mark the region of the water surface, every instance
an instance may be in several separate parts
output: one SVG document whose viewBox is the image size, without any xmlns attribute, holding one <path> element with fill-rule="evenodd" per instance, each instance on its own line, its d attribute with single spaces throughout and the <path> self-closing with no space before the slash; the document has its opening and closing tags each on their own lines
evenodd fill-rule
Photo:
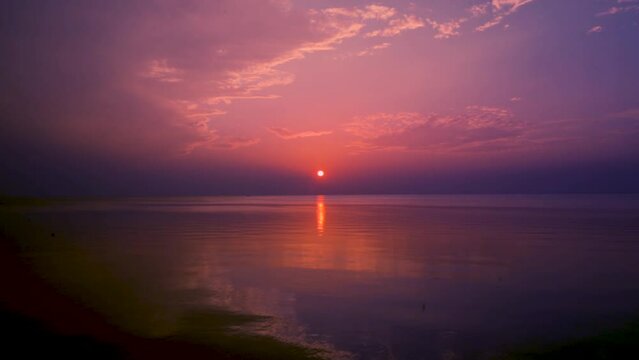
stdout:
<svg viewBox="0 0 639 360">
<path fill-rule="evenodd" d="M 321 196 L 153 198 L 71 202 L 35 211 L 33 216 L 94 254 L 120 276 L 129 279 L 174 314 L 210 307 L 270 316 L 269 321 L 249 330 L 302 344 L 330 349 L 332 357 L 352 357 L 366 359 L 464 359 L 487 358 L 509 347 L 533 341 L 550 341 L 588 334 L 617 325 L 639 313 L 639 196 L 613 195 L 483 196 Z"/>
</svg>

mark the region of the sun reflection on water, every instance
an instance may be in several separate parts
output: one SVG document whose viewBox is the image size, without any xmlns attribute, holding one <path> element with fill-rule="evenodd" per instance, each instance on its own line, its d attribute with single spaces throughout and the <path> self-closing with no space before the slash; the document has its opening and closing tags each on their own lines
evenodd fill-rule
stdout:
<svg viewBox="0 0 639 360">
<path fill-rule="evenodd" d="M 318 195 L 316 199 L 316 208 L 317 228 L 317 232 L 319 236 L 322 236 L 324 232 L 325 222 L 325 215 L 326 211 L 324 203 L 324 196 L 322 195 Z"/>
</svg>

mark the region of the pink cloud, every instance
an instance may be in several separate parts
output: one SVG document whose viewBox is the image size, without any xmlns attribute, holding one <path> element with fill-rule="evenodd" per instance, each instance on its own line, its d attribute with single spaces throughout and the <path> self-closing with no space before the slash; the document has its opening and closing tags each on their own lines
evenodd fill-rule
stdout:
<svg viewBox="0 0 639 360">
<path fill-rule="evenodd" d="M 522 7 L 531 3 L 536 0 L 492 0 L 492 2 L 486 4 L 486 5 L 490 4 L 492 11 L 492 18 L 487 21 L 483 24 L 477 27 L 476 30 L 481 32 L 493 27 L 499 24 L 507 17 L 515 13 Z"/>
<path fill-rule="evenodd" d="M 207 122 L 194 122 L 189 119 L 198 118 L 208 119 L 226 115 L 228 110 L 217 107 L 229 105 L 238 100 L 269 100 L 281 98 L 269 90 L 294 83 L 294 73 L 280 69 L 283 65 L 315 53 L 333 50 L 344 41 L 357 36 L 369 21 L 388 22 L 396 13 L 395 9 L 379 5 L 370 5 L 359 8 L 337 8 L 297 11 L 287 1 L 272 1 L 266 5 L 262 5 L 263 11 L 251 24 L 249 36 L 242 38 L 243 32 L 231 32 L 224 42 L 215 41 L 203 41 L 189 48 L 189 58 L 180 52 L 170 51 L 159 59 L 152 59 L 141 73 L 142 77 L 170 84 L 170 88 L 160 90 L 149 85 L 144 85 L 141 90 L 154 94 L 155 101 L 168 103 L 183 120 L 177 125 L 198 138 L 185 146 L 188 152 L 198 147 L 210 147 L 217 142 L 225 142 Z M 185 22 L 179 16 L 166 21 L 161 17 L 144 19 L 148 21 L 165 23 L 169 26 L 152 26 L 142 22 L 140 26 L 146 28 L 161 29 L 160 33 L 148 34 L 152 37 L 163 37 L 163 42 L 175 46 L 190 39 L 192 31 L 204 40 L 208 35 L 217 40 L 226 31 L 225 20 L 246 19 L 245 15 L 241 17 L 231 13 L 235 9 L 241 12 L 242 8 L 229 1 L 229 11 L 225 14 L 198 8 L 193 9 L 194 13 L 187 12 L 183 14 Z M 371 47 L 370 52 L 389 46 L 389 44 L 379 44 Z M 263 19 L 269 19 L 261 32 L 259 24 Z M 143 40 L 144 31 L 138 30 L 133 32 Z M 209 29 L 199 27 L 209 23 L 216 24 Z M 258 16 L 260 10 L 246 14 Z M 197 62 L 201 58 L 211 59 L 207 62 Z M 270 11 L 270 17 L 260 17 Z M 233 29 L 242 24 L 233 24 Z M 237 148 L 234 144 L 226 148 Z M 274 44 L 267 47 L 261 44 Z"/>
<path fill-rule="evenodd" d="M 482 4 L 478 4 L 474 5 L 467 9 L 471 14 L 474 17 L 478 17 L 487 14 L 489 10 L 490 4 L 491 3 L 484 3 Z"/>
<path fill-rule="evenodd" d="M 494 9 L 499 10 L 504 10 L 513 12 L 517 10 L 519 8 L 525 5 L 534 1 L 535 0 L 492 0 L 492 5 Z"/>
<path fill-rule="evenodd" d="M 469 106 L 462 113 L 450 115 L 442 115 L 434 114 L 426 115 L 412 112 L 406 113 L 379 113 L 357 118 L 343 127 L 345 131 L 359 138 L 351 146 L 359 151 L 389 149 L 444 151 L 459 150 L 480 144 L 488 144 L 489 142 L 515 140 L 522 131 L 522 124 L 515 120 L 513 113 L 509 110 L 501 108 L 481 106 Z"/>
<path fill-rule="evenodd" d="M 267 129 L 279 137 L 286 140 L 297 139 L 311 137 L 316 137 L 320 136 L 329 135 L 333 133 L 332 131 L 311 131 L 293 132 L 285 128 L 277 127 L 272 127 Z"/>
<path fill-rule="evenodd" d="M 181 71 L 173 67 L 170 67 L 167 63 L 167 59 L 161 60 L 153 60 L 150 62 L 146 71 L 142 73 L 142 76 L 154 79 L 159 81 L 166 82 L 179 82 L 184 80 L 180 77 Z"/>
<path fill-rule="evenodd" d="M 613 6 L 606 10 L 598 13 L 597 12 L 597 16 L 601 16 L 612 15 L 619 13 L 623 11 L 623 8 L 621 7 Z"/>
<path fill-rule="evenodd" d="M 275 1 L 273 6 L 299 16 L 298 20 L 304 24 L 305 34 L 311 40 L 301 41 L 287 49 L 283 49 L 269 58 L 252 61 L 237 62 L 242 66 L 232 67 L 221 73 L 217 73 L 207 82 L 218 85 L 208 90 L 209 96 L 201 96 L 207 92 L 199 93 L 197 98 L 189 99 L 189 102 L 200 104 L 183 111 L 191 115 L 207 113 L 207 108 L 212 105 L 229 105 L 238 100 L 267 100 L 281 98 L 270 91 L 274 88 L 292 84 L 295 80 L 295 73 L 280 69 L 284 65 L 318 52 L 333 51 L 346 40 L 359 36 L 362 29 L 372 22 L 380 22 L 383 27 L 374 35 L 386 37 L 395 36 L 404 31 L 415 29 L 423 26 L 423 21 L 412 15 L 399 15 L 396 9 L 380 5 L 367 5 L 362 7 L 342 8 L 312 9 L 303 13 L 293 13 L 292 7 L 285 2 Z M 233 59 L 233 45 L 216 49 L 214 53 L 217 58 Z M 377 51 L 388 47 L 391 43 L 382 43 L 355 54 L 359 56 L 370 55 Z M 206 77 L 196 79 L 197 83 Z"/>
<path fill-rule="evenodd" d="M 461 26 L 467 19 L 462 18 L 457 20 L 452 20 L 448 22 L 443 23 L 439 23 L 433 20 L 429 19 L 427 21 L 431 26 L 437 32 L 434 37 L 438 39 L 447 39 L 451 37 L 460 35 L 459 30 Z"/>
<path fill-rule="evenodd" d="M 224 79 L 218 81 L 220 91 L 225 94 L 209 98 L 207 103 L 223 103 L 228 104 L 237 99 L 270 99 L 278 97 L 271 94 L 257 94 L 264 90 L 277 86 L 282 86 L 292 84 L 295 78 L 294 74 L 278 69 L 283 65 L 293 61 L 302 59 L 314 53 L 335 50 L 337 46 L 346 40 L 358 36 L 369 21 L 380 21 L 387 24 L 386 28 L 378 31 L 375 36 L 394 36 L 404 31 L 414 29 L 423 26 L 419 19 L 412 15 L 404 15 L 398 18 L 393 18 L 398 14 L 395 8 L 379 5 L 368 5 L 363 7 L 343 8 L 311 9 L 305 15 L 308 29 L 314 40 L 303 42 L 293 48 L 289 49 L 270 59 L 248 64 L 241 68 L 227 71 Z M 383 47 L 374 46 L 369 50 L 377 50 L 390 46 L 384 43 Z"/>
<path fill-rule="evenodd" d="M 51 22 L 61 25 L 64 20 L 80 30 L 77 36 L 56 35 L 56 43 L 44 39 L 33 39 L 33 47 L 49 53 L 57 67 L 55 72 L 45 71 L 51 83 L 68 89 L 64 96 L 54 96 L 40 101 L 38 119 L 47 115 L 54 107 L 57 120 L 38 127 L 44 136 L 68 146 L 128 158 L 139 156 L 163 157 L 191 151 L 197 148 L 235 148 L 256 143 L 254 138 L 246 134 L 247 127 L 224 128 L 220 123 L 233 109 L 227 105 L 240 100 L 271 100 L 280 96 L 266 90 L 290 84 L 295 77 L 276 68 L 278 60 L 297 49 L 333 41 L 335 33 L 314 25 L 308 11 L 285 6 L 285 1 L 270 2 L 258 0 L 189 1 L 166 0 L 156 3 L 136 4 L 134 12 L 130 7 L 84 2 L 71 6 L 47 7 Z M 247 78 L 239 79 L 232 76 L 247 69 Z M 91 37 L 99 33 L 99 42 Z M 37 27 L 38 32 L 52 31 Z M 43 67 L 34 63 L 36 69 Z"/>
<path fill-rule="evenodd" d="M 223 137 L 213 144 L 214 147 L 223 148 L 234 149 L 256 145 L 256 144 L 260 143 L 261 139 L 257 138 L 238 136 L 230 136 L 226 137 Z"/>
<path fill-rule="evenodd" d="M 587 31 L 588 34 L 597 33 L 599 33 L 603 31 L 603 26 L 597 25 L 598 26 L 594 26 Z"/>
<path fill-rule="evenodd" d="M 372 4 L 373 5 L 368 5 L 362 8 L 328 8 L 320 11 L 326 14 L 344 16 L 354 18 L 358 18 L 364 20 L 386 20 L 391 18 L 396 15 L 397 12 L 396 9 L 389 7 L 380 5 Z"/>
<path fill-rule="evenodd" d="M 194 113 L 190 113 L 186 115 L 187 117 L 196 118 L 205 117 L 203 118 L 208 118 L 220 116 L 227 114 L 227 111 L 222 110 L 218 109 L 212 109 L 212 110 L 205 112 Z"/>
<path fill-rule="evenodd" d="M 463 24 L 470 20 L 484 18 L 488 16 L 489 20 L 484 20 L 483 24 L 476 27 L 476 31 L 484 31 L 499 24 L 508 16 L 514 13 L 523 6 L 533 2 L 535 0 L 494 0 L 473 5 L 465 10 L 471 15 L 442 22 L 431 19 L 427 19 L 428 24 L 436 31 L 435 39 L 447 39 L 461 34 L 460 30 Z M 508 24 L 503 27 L 508 28 Z"/>
<path fill-rule="evenodd" d="M 391 37 L 396 36 L 403 32 L 407 30 L 412 30 L 420 28 L 425 26 L 425 22 L 417 16 L 413 15 L 403 15 L 402 17 L 390 20 L 387 27 L 369 32 L 364 36 L 369 37 Z"/>
<path fill-rule="evenodd" d="M 372 55 L 376 52 L 380 50 L 388 48 L 391 44 L 388 42 L 383 42 L 385 43 L 381 43 L 374 45 L 367 49 L 361 51 L 356 54 L 358 56 L 363 56 Z"/>
<path fill-rule="evenodd" d="M 292 61 L 302 59 L 313 53 L 332 50 L 345 40 L 356 36 L 365 25 L 362 20 L 372 17 L 377 11 L 360 13 L 358 9 L 331 8 L 323 10 L 310 10 L 308 17 L 310 30 L 316 40 L 303 42 L 293 48 L 289 49 L 270 59 L 249 64 L 239 69 L 228 71 L 225 79 L 220 81 L 220 89 L 230 91 L 233 95 L 223 95 L 226 100 L 231 101 L 239 96 L 245 98 L 263 90 L 271 87 L 291 84 L 295 80 L 295 75 L 277 68 Z"/>
<path fill-rule="evenodd" d="M 344 130 L 356 136 L 366 139 L 371 139 L 391 134 L 400 133 L 413 126 L 421 124 L 426 120 L 419 113 L 409 112 L 403 112 L 394 114 L 384 113 L 379 113 L 370 115 L 363 117 L 357 117 L 351 122 L 344 125 Z"/>
<path fill-rule="evenodd" d="M 376 50 L 378 50 L 388 48 L 391 44 L 387 42 L 383 43 L 382 43 L 374 45 L 371 49 Z"/>
<path fill-rule="evenodd" d="M 639 123 L 627 120 L 639 120 L 639 109 L 633 108 L 620 112 L 609 114 L 605 120 L 599 119 L 588 120 L 578 119 L 526 122 L 518 120 L 510 109 L 485 106 L 468 106 L 463 111 L 454 114 L 380 113 L 356 118 L 350 123 L 345 125 L 344 130 L 357 138 L 348 147 L 357 154 L 372 151 L 427 151 L 431 153 L 445 153 L 496 152 L 505 150 L 526 151 L 581 144 L 605 144 L 623 137 L 630 139 L 639 133 Z"/>
<path fill-rule="evenodd" d="M 255 137 L 233 136 L 228 135 L 224 136 L 220 135 L 216 130 L 209 129 L 207 125 L 200 123 L 198 124 L 202 127 L 203 135 L 197 141 L 193 141 L 183 148 L 181 155 L 188 155 L 192 153 L 197 149 L 227 149 L 232 150 L 255 145 L 261 142 L 261 139 Z"/>
<path fill-rule="evenodd" d="M 633 11 L 639 11 L 639 5 L 638 5 L 630 4 L 632 5 L 613 6 L 604 11 L 600 12 L 595 15 L 599 16 L 597 17 L 606 16 Z M 617 3 L 621 4 L 625 3 L 629 3 L 632 1 L 620 1 Z"/>
</svg>

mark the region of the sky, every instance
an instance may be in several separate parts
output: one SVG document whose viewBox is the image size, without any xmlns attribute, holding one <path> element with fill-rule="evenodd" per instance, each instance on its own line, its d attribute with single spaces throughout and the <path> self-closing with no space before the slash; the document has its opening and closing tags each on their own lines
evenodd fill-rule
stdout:
<svg viewBox="0 0 639 360">
<path fill-rule="evenodd" d="M 432 0 L 414 1 L 308 0 L 10 1 L 0 4 L 0 193 L 12 195 L 60 196 L 366 193 L 500 193 L 639 192 L 639 0 Z M 321 180 L 314 175 L 319 168 L 327 173 Z"/>
</svg>

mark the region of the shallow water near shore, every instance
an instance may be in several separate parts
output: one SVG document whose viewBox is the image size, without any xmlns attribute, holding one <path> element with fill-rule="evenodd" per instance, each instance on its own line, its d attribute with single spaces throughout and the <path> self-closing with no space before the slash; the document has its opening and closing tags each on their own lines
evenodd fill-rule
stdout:
<svg viewBox="0 0 639 360">
<path fill-rule="evenodd" d="M 366 359 L 462 359 L 489 358 L 511 347 L 532 341 L 549 342 L 595 334 L 603 329 L 618 326 L 639 313 L 639 197 L 634 195 L 545 195 L 405 196 L 306 196 L 156 198 L 68 201 L 24 210 L 30 218 L 96 257 L 119 278 L 126 279 L 151 302 L 166 310 L 160 316 L 177 319 L 207 309 L 223 309 L 265 317 L 242 330 L 326 350 L 329 357 L 350 357 Z M 193 320 L 182 330 L 196 336 L 207 329 Z M 55 256 L 64 263 L 64 253 L 41 253 L 40 257 Z M 160 336 L 171 329 L 154 328 Z M 99 282 L 81 286 L 101 287 Z"/>
</svg>

